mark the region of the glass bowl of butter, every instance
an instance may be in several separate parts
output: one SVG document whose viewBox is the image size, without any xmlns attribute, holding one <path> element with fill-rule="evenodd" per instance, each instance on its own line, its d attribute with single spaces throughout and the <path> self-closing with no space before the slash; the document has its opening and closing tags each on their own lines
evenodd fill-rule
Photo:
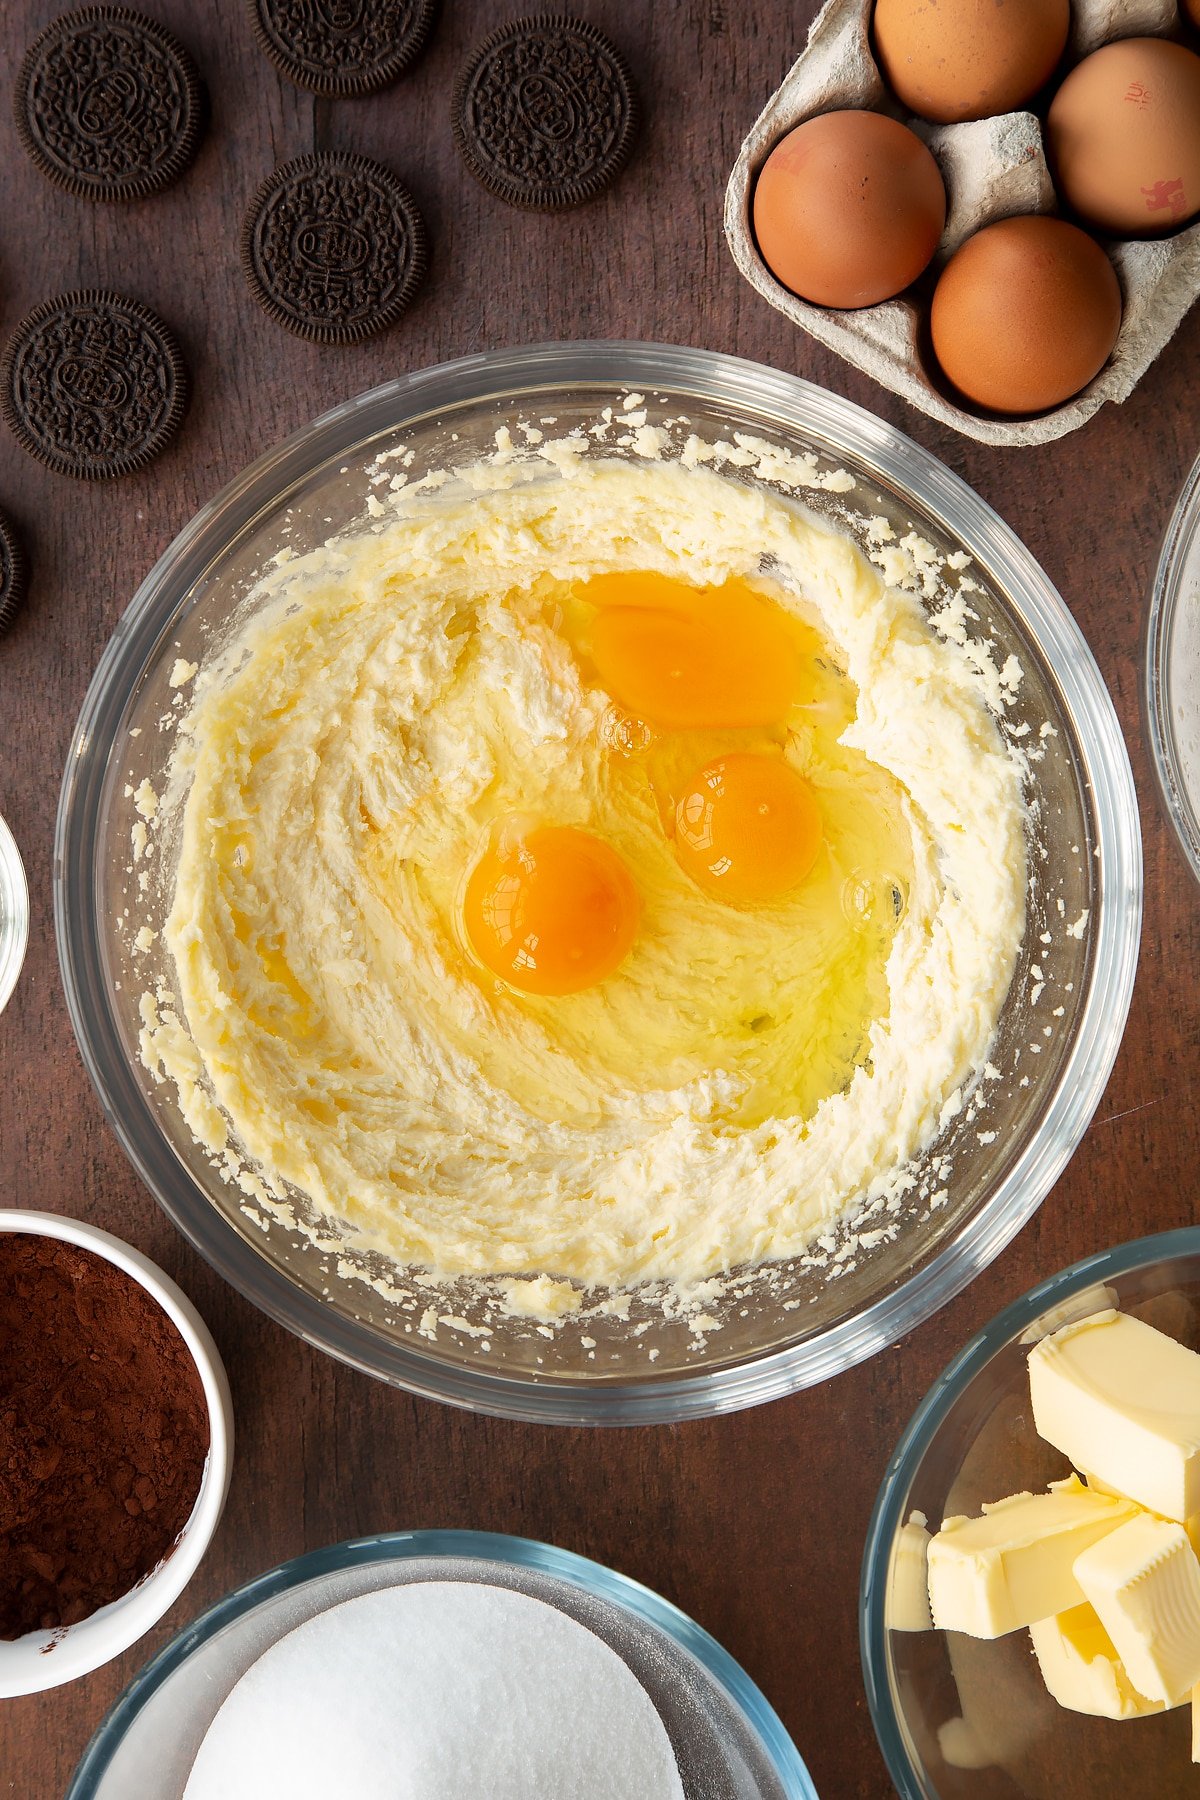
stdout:
<svg viewBox="0 0 1200 1800">
<path fill-rule="evenodd" d="M 774 370 L 705 352 L 659 345 L 567 344 L 489 353 L 408 375 L 346 403 L 262 458 L 197 515 L 143 582 L 101 659 L 70 747 L 57 824 L 56 927 L 68 1004 L 86 1065 L 126 1151 L 162 1207 L 217 1270 L 275 1319 L 353 1365 L 429 1397 L 528 1420 L 631 1423 L 686 1418 L 750 1405 L 825 1379 L 915 1327 L 1000 1252 L 1049 1191 L 1090 1121 L 1117 1052 L 1132 989 L 1141 919 L 1141 839 L 1127 751 L 1100 673 L 1068 609 L 1019 540 L 964 483 L 917 445 L 848 401 Z M 525 1050 L 540 995 L 511 1004 L 519 1056 L 502 1033 L 463 1046 L 496 991 L 474 965 L 400 1029 L 375 1029 L 374 1000 L 423 992 L 432 947 L 456 958 L 458 914 L 439 935 L 433 864 L 387 852 L 385 899 L 430 895 L 429 931 L 387 941 L 385 961 L 364 959 L 359 888 L 315 889 L 300 859 L 264 892 L 261 826 L 280 815 L 274 802 L 211 806 L 189 838 L 189 794 L 215 766 L 240 780 L 280 766 L 242 735 L 349 720 L 372 738 L 366 778 L 343 787 L 320 732 L 287 762 L 325 810 L 303 856 L 335 834 L 388 845 L 396 820 L 421 826 L 389 746 L 420 732 L 426 768 L 478 795 L 480 759 L 463 751 L 456 711 L 414 701 L 407 671 L 453 656 L 465 627 L 494 677 L 476 682 L 472 702 L 498 716 L 534 637 L 569 687 L 565 633 L 546 611 L 505 631 L 534 585 L 498 594 L 486 647 L 469 611 L 390 643 L 305 673 L 308 606 L 331 621 L 348 546 L 397 528 L 427 547 L 471 541 L 494 569 L 495 538 L 447 537 L 443 507 L 477 494 L 493 524 L 520 503 L 526 524 L 502 542 L 568 557 L 563 490 L 599 492 L 608 494 L 589 542 L 664 546 L 681 532 L 693 567 L 718 567 L 708 536 L 738 529 L 757 580 L 775 581 L 768 541 L 803 540 L 857 573 L 836 592 L 887 591 L 894 626 L 854 638 L 902 657 L 918 642 L 956 670 L 1020 786 L 1022 825 L 985 808 L 946 846 L 975 845 L 980 865 L 1024 833 L 1024 920 L 1011 937 L 988 1050 L 956 1083 L 885 1113 L 871 1095 L 883 1052 L 873 1026 L 825 1090 L 835 1111 L 852 1088 L 865 1103 L 822 1161 L 802 1106 L 740 1118 L 741 1088 L 716 1050 L 704 984 L 739 976 L 740 952 L 676 950 L 656 962 L 682 996 L 670 1017 L 693 1033 L 692 1073 L 670 1079 L 654 1058 L 661 1010 L 648 1005 L 573 1041 L 610 1059 L 604 1083 L 548 1085 Z M 834 924 L 900 946 L 917 1028 L 892 1034 L 889 1065 L 907 1081 L 951 1017 L 974 1031 L 989 1002 L 961 946 L 1010 909 L 989 879 L 965 888 L 939 874 L 938 850 L 921 864 L 919 883 L 834 880 Z M 498 1279 L 442 1278 L 380 1246 L 377 1228 L 411 1220 L 414 1179 L 441 1194 L 438 1254 L 497 1210 L 473 1160 L 503 1136 L 516 1202 L 502 1221 Z M 622 1209 L 633 1188 L 661 1209 L 637 1240 L 652 1265 L 658 1238 L 677 1232 L 705 1259 L 706 1277 L 592 1286 L 570 1276 L 580 1234 L 624 1248 Z M 869 1142 L 876 1175 L 793 1255 L 757 1250 L 756 1207 L 821 1205 Z M 264 934 L 260 910 L 285 903 L 328 941 L 314 953 L 329 1007 L 295 974 L 295 935 Z M 757 1058 L 777 1026 L 778 963 L 765 959 L 757 1003 L 738 1007 L 736 1055 Z M 297 657 L 273 664 L 292 691 L 270 697 L 241 675 L 263 617 L 269 595 L 272 646 L 294 632 Z M 187 721 L 226 678 L 244 692 L 215 764 Z M 275 1083 L 275 1049 L 251 1069 L 242 1052 L 283 1014 L 310 1085 Z M 182 904 L 184 864 L 191 892 L 232 874 L 249 896 L 223 913 L 238 941 L 219 945 L 207 908 Z M 610 1187 L 595 1191 L 555 1146 L 604 1147 L 632 1108 L 636 1129 L 610 1155 Z M 952 815 L 984 789 L 958 777 L 926 727 L 923 767 Z M 959 689 L 913 675 L 892 684 L 906 729 Z M 227 1007 L 221 962 L 251 949 L 269 997 Z M 547 1194 L 569 1225 L 543 1263 L 522 1237 Z M 932 944 L 957 986 L 962 1011 L 932 1005 L 920 971 Z M 317 1163 L 327 1190 L 335 1176 L 369 1230 L 313 1198 Z M 535 757 L 562 739 L 556 719 L 524 706 Z M 469 1129 L 462 1142 L 426 1128 L 440 1094 Z M 598 791 L 613 792 L 615 758 L 640 751 L 635 734 L 618 732 Z M 783 1181 L 781 1144 L 813 1165 L 800 1185 Z M 957 929 L 920 908 L 933 888 L 957 909 Z M 929 1122 L 918 1153 L 895 1150 L 916 1117 Z M 738 658 L 706 669 L 721 699 Z M 352 678 L 336 705 L 326 701 L 335 664 Z M 679 1174 L 678 1138 L 704 1148 Z M 342 1030 L 341 1001 L 355 994 L 355 1026 Z M 790 991 L 820 992 L 800 967 Z M 388 631 L 406 607 L 380 604 Z M 746 1254 L 725 1255 L 727 1226 Z M 761 655 L 749 679 L 775 672 Z"/>
<path fill-rule="evenodd" d="M 873 1724 L 902 1800 L 1033 1800 L 1084 1792 L 1150 1800 L 1187 1792 L 1200 1777 L 1200 1559 L 1200 1232 L 1187 1228 L 1128 1243 L 1058 1273 L 1006 1309 L 961 1352 L 922 1401 L 892 1459 L 872 1516 L 864 1558 L 860 1613 L 863 1664 Z"/>
</svg>

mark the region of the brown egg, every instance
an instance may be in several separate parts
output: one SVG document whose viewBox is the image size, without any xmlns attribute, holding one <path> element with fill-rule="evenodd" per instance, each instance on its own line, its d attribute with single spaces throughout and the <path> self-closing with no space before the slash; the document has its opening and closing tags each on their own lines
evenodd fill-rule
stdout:
<svg viewBox="0 0 1200 1800">
<path fill-rule="evenodd" d="M 1181 0 L 1180 11 L 1185 22 L 1190 22 L 1195 28 L 1200 29 L 1200 0 Z"/>
<path fill-rule="evenodd" d="M 837 308 L 859 308 L 890 298 L 912 283 L 929 263 L 944 227 L 946 206 L 944 183 L 932 154 L 908 128 L 891 118 L 869 111 L 844 110 L 820 115 L 802 123 L 774 146 L 758 177 L 753 200 L 753 226 L 764 260 L 783 285 L 815 304 Z"/>
<path fill-rule="evenodd" d="M 1081 62 L 1068 76 L 1054 97 L 1047 119 L 1047 141 L 1054 177 L 1061 197 L 1089 223 L 1118 235 L 1155 235 L 1174 230 L 1200 211 L 1200 55 L 1165 39 L 1141 37 L 1111 42 Z"/>
<path fill-rule="evenodd" d="M 874 15 L 875 48 L 883 74 L 902 103 L 920 116 L 939 122 L 979 119 L 1021 107 L 1050 77 L 1065 47 L 1069 26 L 1069 0 L 876 0 Z"/>
<path fill-rule="evenodd" d="M 1121 321 L 1121 294 L 1114 268 L 1099 245 L 1078 228 L 1054 217 L 1020 216 L 993 223 L 966 241 L 942 271 L 932 302 L 931 328 L 934 351 L 944 373 L 960 392 L 980 407 L 1004 414 L 1030 415 L 1058 405 L 1085 387 L 1104 365 L 1113 348 Z"/>
</svg>

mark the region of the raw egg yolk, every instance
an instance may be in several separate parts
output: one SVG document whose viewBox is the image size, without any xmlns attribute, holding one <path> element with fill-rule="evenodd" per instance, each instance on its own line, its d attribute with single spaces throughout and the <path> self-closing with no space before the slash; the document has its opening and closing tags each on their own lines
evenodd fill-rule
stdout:
<svg viewBox="0 0 1200 1800">
<path fill-rule="evenodd" d="M 822 816 L 811 785 L 780 757 L 747 753 L 729 754 L 705 766 L 686 785 L 676 806 L 676 854 L 681 867 L 702 889 L 735 903 L 772 899 L 799 884 L 812 870 L 822 842 Z"/>
<path fill-rule="evenodd" d="M 639 911 L 638 894 L 624 861 L 608 844 L 581 829 L 545 826 L 520 835 L 501 832 L 469 874 L 464 899 L 464 926 L 473 949 L 489 970 L 518 989 L 532 994 L 561 996 L 590 987 L 614 971 L 627 955 L 635 937 Z"/>
<path fill-rule="evenodd" d="M 775 724 L 784 719 L 799 696 L 800 659 L 793 633 L 782 610 L 743 581 L 732 579 L 719 588 L 701 588 L 648 572 L 631 572 L 593 578 L 579 589 L 582 597 L 599 608 L 592 627 L 591 655 L 601 681 L 613 698 L 633 715 L 665 729 L 742 728 Z"/>
</svg>

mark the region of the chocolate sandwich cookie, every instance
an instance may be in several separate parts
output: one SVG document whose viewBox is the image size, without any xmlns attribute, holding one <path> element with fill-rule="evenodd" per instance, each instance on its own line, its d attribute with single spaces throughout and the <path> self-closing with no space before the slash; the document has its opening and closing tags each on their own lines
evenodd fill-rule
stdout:
<svg viewBox="0 0 1200 1800">
<path fill-rule="evenodd" d="M 409 304 L 427 270 L 428 242 L 424 221 L 406 186 L 389 168 L 351 152 L 307 155 L 281 166 L 261 185 L 247 212 L 242 235 L 242 264 L 252 293 L 269 316 L 304 339 L 329 344 L 353 344 L 392 325 Z"/>
<path fill-rule="evenodd" d="M 452 102 L 452 126 L 456 143 L 469 171 L 493 194 L 512 205 L 539 210 L 559 210 L 589 201 L 613 180 L 629 158 L 638 125 L 638 106 L 629 69 L 622 54 L 602 32 L 584 21 L 557 15 L 543 15 L 514 21 L 493 32 L 473 53 L 457 79 Z"/>
<path fill-rule="evenodd" d="M 15 121 L 23 146 L 36 166 L 57 186 L 91 200 L 129 200 L 157 192 L 176 180 L 192 162 L 202 137 L 205 108 L 201 80 L 192 58 L 171 32 L 154 20 L 121 6 L 90 6 L 57 18 L 33 41 L 21 65 L 14 93 Z"/>
<path fill-rule="evenodd" d="M 27 565 L 22 545 L 11 522 L 0 511 L 0 637 L 8 630 L 24 601 L 27 584 Z"/>
<path fill-rule="evenodd" d="M 432 32 L 439 10 L 439 0 L 249 0 L 250 14 L 259 46 L 279 71 L 300 87 L 327 97 L 354 97 L 376 92 L 392 84 L 420 55 Z"/>
<path fill-rule="evenodd" d="M 188 390 L 187 368 L 173 333 L 151 310 L 139 302 L 112 291 L 90 290 L 68 293 L 42 304 L 21 321 L 8 341 L 0 368 L 0 413 L 24 449 L 55 472 L 83 479 L 106 479 L 130 473 L 154 458 L 176 434 L 186 409 Z"/>
</svg>

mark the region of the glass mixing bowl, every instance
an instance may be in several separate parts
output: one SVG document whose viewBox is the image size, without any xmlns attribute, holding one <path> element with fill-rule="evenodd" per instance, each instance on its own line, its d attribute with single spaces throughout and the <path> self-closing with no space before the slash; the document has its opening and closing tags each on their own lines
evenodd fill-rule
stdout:
<svg viewBox="0 0 1200 1800">
<path fill-rule="evenodd" d="M 1155 575 L 1147 623 L 1143 670 L 1143 702 L 1156 775 L 1168 817 L 1194 875 L 1200 881 L 1200 458 L 1191 469 L 1166 530 Z"/>
<path fill-rule="evenodd" d="M 87 1068 L 129 1157 L 168 1215 L 226 1278 L 279 1322 L 354 1365 L 428 1396 L 507 1416 L 580 1422 L 646 1422 L 703 1415 L 753 1404 L 823 1379 L 890 1343 L 935 1311 L 995 1257 L 1046 1196 L 1088 1125 L 1115 1058 L 1131 995 L 1141 923 L 1141 849 L 1132 773 L 1112 705 L 1083 636 L 1044 573 L 1000 519 L 950 471 L 887 425 L 839 397 L 767 368 L 693 349 L 596 343 L 494 352 L 407 376 L 344 404 L 256 462 L 189 524 L 143 583 L 103 654 L 70 747 L 57 824 L 55 917 L 68 1004 Z M 807 489 L 805 503 L 862 539 L 867 519 L 889 521 L 898 539 L 914 530 L 941 554 L 971 558 L 971 609 L 998 665 L 1015 655 L 1025 673 L 1004 729 L 1038 753 L 1029 770 L 1030 832 L 1027 931 L 990 1060 L 997 1071 L 916 1165 L 918 1195 L 899 1235 L 833 1264 L 837 1278 L 796 1261 L 711 1309 L 721 1328 L 700 1338 L 661 1306 L 635 1298 L 628 1319 L 592 1319 L 548 1333 L 516 1319 L 465 1332 L 445 1319 L 471 1316 L 469 1294 L 442 1308 L 416 1283 L 402 1306 L 347 1271 L 357 1263 L 395 1287 L 404 1277 L 343 1246 L 321 1251 L 306 1234 L 250 1217 L 191 1136 L 170 1090 L 156 1086 L 138 1059 L 139 995 L 172 973 L 160 943 L 141 955 L 121 919 L 140 906 L 129 855 L 141 782 L 160 782 L 178 690 L 170 685 L 176 661 L 204 662 L 270 558 L 286 547 L 301 553 L 364 519 L 369 464 L 384 451 L 412 452 L 411 475 L 473 461 L 522 420 L 553 418 L 558 433 L 589 422 L 636 390 L 650 424 L 727 443 L 746 433 L 813 459 L 814 470 L 845 472 L 835 491 Z"/>
<path fill-rule="evenodd" d="M 1129 1243 L 1086 1259 L 1040 1284 L 996 1317 L 949 1365 L 918 1408 L 889 1464 L 868 1530 L 860 1600 L 861 1646 L 869 1706 L 882 1750 L 901 1800 L 1057 1800 L 1064 1795 L 1120 1795 L 1123 1800 L 1160 1800 L 1194 1790 L 1190 1709 L 1116 1722 L 1062 1709 L 1044 1690 L 1026 1631 L 987 1642 L 938 1631 L 914 1632 L 889 1628 L 889 1612 L 901 1529 L 915 1509 L 926 1516 L 931 1531 L 948 1515 L 976 1515 L 982 1504 L 1022 1490 L 1036 1491 L 1067 1473 L 1066 1459 L 1037 1436 L 1030 1411 L 1027 1360 L 1029 1346 L 1060 1325 L 1111 1305 L 1134 1315 L 1193 1348 L 1200 1348 L 1200 1228 L 1186 1228 Z"/>
<path fill-rule="evenodd" d="M 465 1531 L 419 1531 L 355 1540 L 297 1558 L 234 1591 L 177 1635 L 140 1672 L 99 1728 L 79 1763 L 66 1800 L 179 1800 L 203 1735 L 241 1674 L 278 1639 L 318 1612 L 367 1591 L 413 1581 L 475 1581 L 516 1589 L 556 1607 L 596 1633 L 625 1661 L 651 1697 L 669 1733 L 688 1800 L 818 1800 L 807 1770 L 778 1717 L 752 1681 L 716 1641 L 669 1602 L 621 1574 L 566 1551 L 525 1539 Z"/>
</svg>

